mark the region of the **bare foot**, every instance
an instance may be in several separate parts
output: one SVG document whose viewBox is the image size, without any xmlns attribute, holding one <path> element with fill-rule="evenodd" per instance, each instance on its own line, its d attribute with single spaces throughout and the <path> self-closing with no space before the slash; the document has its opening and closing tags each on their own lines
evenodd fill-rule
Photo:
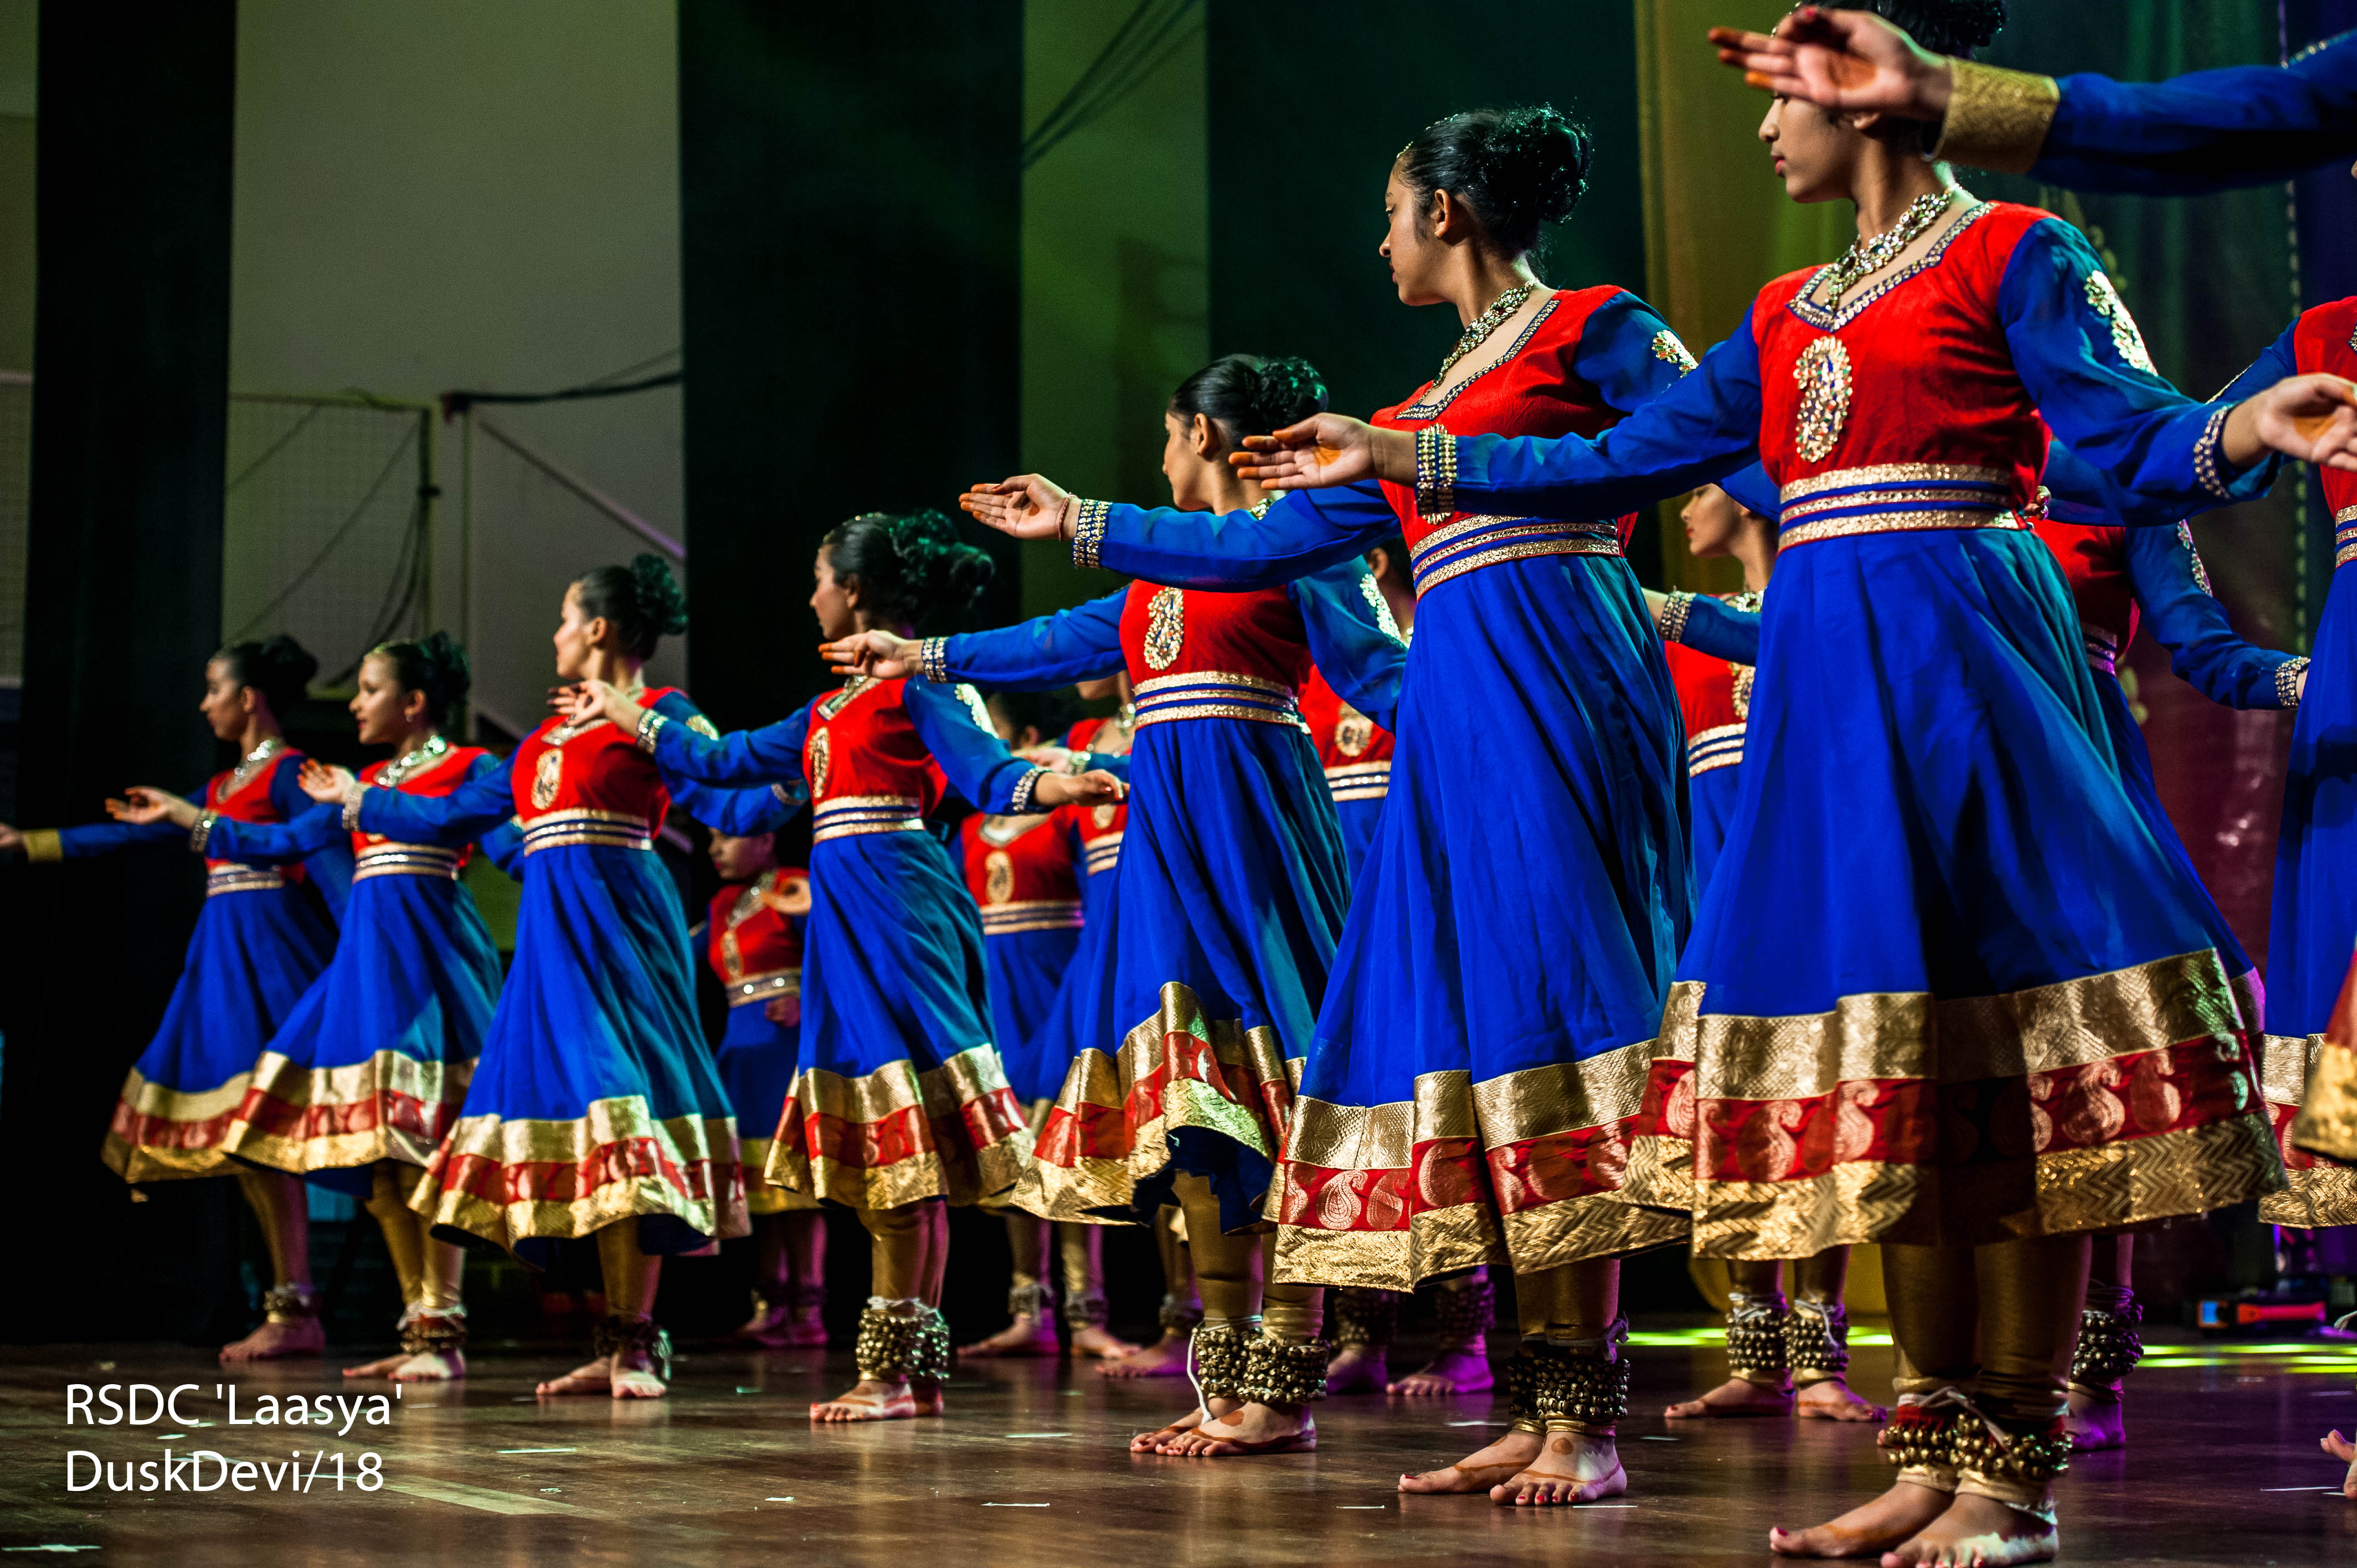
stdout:
<svg viewBox="0 0 2357 1568">
<path fill-rule="evenodd" d="M 941 1400 L 937 1390 L 928 1402 L 920 1402 L 910 1385 L 904 1380 L 888 1381 L 863 1379 L 853 1390 L 830 1401 L 813 1403 L 809 1407 L 812 1421 L 830 1423 L 909 1419 L 922 1414 L 940 1414 Z"/>
<path fill-rule="evenodd" d="M 598 1358 L 576 1369 L 562 1377 L 537 1384 L 536 1393 L 543 1396 L 608 1394 L 612 1392 L 612 1359 L 611 1356 Z"/>
<path fill-rule="evenodd" d="M 1882 1568 L 2009 1568 L 2015 1564 L 2050 1561 L 2060 1546 L 2054 1525 L 1989 1498 L 1959 1494 L 1939 1517 L 1911 1539 L 1882 1555 Z"/>
<path fill-rule="evenodd" d="M 1389 1393 L 1406 1396 L 1439 1396 L 1486 1391 L 1493 1387 L 1494 1378 L 1485 1349 L 1470 1348 L 1441 1350 L 1428 1365 L 1389 1384 Z"/>
<path fill-rule="evenodd" d="M 1115 1361 L 1100 1366 L 1097 1370 L 1103 1377 L 1121 1379 L 1138 1379 L 1184 1376 L 1189 1335 L 1183 1333 L 1176 1334 L 1166 1333 L 1160 1340 Z"/>
<path fill-rule="evenodd" d="M 398 1352 L 359 1366 L 342 1369 L 342 1376 L 348 1379 L 362 1379 L 374 1380 L 390 1379 L 398 1369 L 411 1358 L 407 1352 Z"/>
<path fill-rule="evenodd" d="M 1316 1429 L 1306 1410 L 1248 1403 L 1170 1438 L 1156 1448 L 1157 1453 L 1172 1456 L 1219 1457 L 1311 1451 L 1316 1448 Z"/>
<path fill-rule="evenodd" d="M 658 1399 L 667 1396 L 667 1385 L 655 1370 L 651 1358 L 642 1350 L 622 1350 L 616 1353 L 611 1359 L 610 1391 L 614 1399 Z"/>
<path fill-rule="evenodd" d="M 2343 1496 L 2357 1498 L 2357 1445 L 2353 1445 L 2335 1429 L 2320 1441 L 2320 1446 L 2326 1454 L 2350 1466 L 2350 1469 L 2342 1486 Z"/>
<path fill-rule="evenodd" d="M 791 1343 L 790 1337 L 796 1325 L 792 1322 L 790 1306 L 784 1302 L 761 1300 L 750 1318 L 729 1335 L 730 1342 L 765 1348 L 784 1348 Z"/>
<path fill-rule="evenodd" d="M 2064 1426 L 2074 1453 L 2115 1449 L 2125 1445 L 2124 1403 L 2116 1395 L 2108 1400 L 2083 1392 L 2074 1386 L 2068 1393 Z"/>
<path fill-rule="evenodd" d="M 218 1357 L 223 1364 L 323 1354 L 325 1347 L 324 1332 L 317 1317 L 307 1317 L 283 1323 L 266 1321 L 244 1337 L 223 1347 Z"/>
<path fill-rule="evenodd" d="M 1794 1406 L 1794 1414 L 1799 1418 L 1853 1423 L 1878 1423 L 1888 1420 L 1888 1411 L 1865 1400 L 1847 1387 L 1846 1380 L 1837 1376 L 1820 1380 L 1799 1390 Z"/>
<path fill-rule="evenodd" d="M 1772 1552 L 1788 1557 L 1844 1558 L 1877 1556 L 1916 1535 L 1946 1510 L 1952 1498 L 1949 1493 L 1902 1479 L 1875 1499 L 1824 1524 L 1793 1532 L 1771 1528 L 1770 1543 Z"/>
<path fill-rule="evenodd" d="M 1006 1328 L 974 1345 L 959 1348 L 958 1355 L 970 1358 L 1039 1358 L 1058 1356 L 1060 1348 L 1051 1321 L 1032 1313 L 1018 1313 Z"/>
<path fill-rule="evenodd" d="M 1383 1391 L 1388 1381 L 1386 1353 L 1382 1348 L 1360 1344 L 1339 1347 L 1330 1359 L 1328 1374 L 1328 1392 L 1333 1394 Z"/>
<path fill-rule="evenodd" d="M 1071 1348 L 1074 1356 L 1112 1361 L 1136 1354 L 1139 1348 L 1113 1335 L 1102 1326 L 1091 1324 L 1075 1327 L 1071 1330 Z"/>
<path fill-rule="evenodd" d="M 466 1363 L 462 1351 L 439 1352 L 422 1351 L 405 1358 L 398 1368 L 389 1374 L 390 1380 L 401 1383 L 413 1383 L 464 1380 L 467 1374 Z"/>
<path fill-rule="evenodd" d="M 1571 1506 L 1620 1494 L 1628 1488 L 1614 1439 L 1563 1430 L 1545 1433 L 1541 1451 L 1523 1471 L 1490 1490 L 1494 1503 L 1522 1506 Z"/>
<path fill-rule="evenodd" d="M 1436 1470 L 1400 1477 L 1398 1490 L 1415 1494 L 1460 1494 L 1486 1492 L 1525 1470 L 1540 1455 L 1544 1442 L 1540 1434 L 1511 1429 L 1496 1441 L 1453 1464 Z"/>
<path fill-rule="evenodd" d="M 1743 1378 L 1733 1378 L 1698 1398 L 1669 1405 L 1663 1412 L 1668 1419 L 1777 1416 L 1792 1413 L 1795 1398 L 1790 1386 L 1762 1385 Z"/>
<path fill-rule="evenodd" d="M 1206 1408 L 1200 1405 L 1161 1428 L 1135 1435 L 1128 1445 L 1132 1453 L 1159 1452 L 1163 1444 L 1196 1428 L 1207 1418 Z M 1210 1416 L 1214 1417 L 1241 1409 L 1239 1402 L 1215 1396 L 1210 1402 Z"/>
</svg>

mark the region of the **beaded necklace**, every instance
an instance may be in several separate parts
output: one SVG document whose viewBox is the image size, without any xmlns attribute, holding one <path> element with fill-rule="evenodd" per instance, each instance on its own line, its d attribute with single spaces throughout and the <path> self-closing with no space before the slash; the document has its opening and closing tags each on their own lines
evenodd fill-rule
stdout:
<svg viewBox="0 0 2357 1568">
<path fill-rule="evenodd" d="M 381 771 L 376 781 L 380 787 L 396 788 L 409 776 L 428 767 L 435 760 L 447 754 L 451 748 L 449 744 L 440 734 L 434 734 L 415 750 L 390 760 Z"/>
<path fill-rule="evenodd" d="M 1455 363 L 1483 343 L 1501 324 L 1517 311 L 1536 288 L 1535 283 L 1525 283 L 1507 290 L 1469 323 L 1432 379 L 1432 385 L 1437 388 Z"/>
<path fill-rule="evenodd" d="M 242 757 L 231 772 L 228 783 L 222 793 L 224 798 L 242 789 L 261 768 L 285 748 L 286 744 L 282 737 L 273 736 L 264 740 Z"/>
<path fill-rule="evenodd" d="M 1924 194 L 1912 201 L 1895 225 L 1870 242 L 1860 236 L 1828 272 L 1822 306 L 1828 311 L 1838 310 L 1842 295 L 1850 286 L 1889 263 L 1901 252 L 1927 231 L 1962 192 L 1960 188 L 1952 187 L 1944 190 Z"/>
</svg>

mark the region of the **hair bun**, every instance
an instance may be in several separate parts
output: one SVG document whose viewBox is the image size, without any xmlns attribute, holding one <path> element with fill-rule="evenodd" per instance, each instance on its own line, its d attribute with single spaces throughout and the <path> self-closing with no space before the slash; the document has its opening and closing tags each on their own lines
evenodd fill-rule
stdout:
<svg viewBox="0 0 2357 1568">
<path fill-rule="evenodd" d="M 318 660 L 295 639 L 283 633 L 264 639 L 256 656 L 266 676 L 256 683 L 288 688 L 307 687 L 318 670 Z"/>
<path fill-rule="evenodd" d="M 1569 219 L 1585 193 L 1594 145 L 1588 133 L 1546 104 L 1511 110 L 1502 114 L 1488 137 L 1480 156 L 1490 170 L 1487 184 L 1494 200 L 1506 197 L 1541 222 L 1560 222 Z"/>
<path fill-rule="evenodd" d="M 2007 18 L 2007 0 L 1871 0 L 1868 8 L 1910 34 L 1921 46 L 1936 53 L 1969 58 L 1994 41 Z"/>
<path fill-rule="evenodd" d="M 1545 104 L 1505 110 L 1480 109 L 1454 114 L 1424 128 L 1401 153 L 1399 177 L 1422 199 L 1444 189 L 1478 218 L 1491 250 L 1510 260 L 1537 250 L 1543 224 L 1567 220 L 1584 195 L 1594 152 L 1593 137 L 1585 126 Z"/>
<path fill-rule="evenodd" d="M 684 632 L 688 626 L 685 596 L 666 561 L 661 555 L 650 552 L 638 553 L 630 563 L 637 607 L 651 628 L 661 635 L 675 636 Z"/>
<path fill-rule="evenodd" d="M 418 647 L 435 693 L 446 706 L 464 698 L 472 684 L 470 662 L 463 646 L 444 630 L 436 630 L 421 640 Z"/>
<path fill-rule="evenodd" d="M 1314 366 L 1300 357 L 1283 357 L 1263 360 L 1258 368 L 1257 383 L 1249 403 L 1254 434 L 1275 431 L 1311 416 L 1328 407 L 1328 389 Z"/>
</svg>

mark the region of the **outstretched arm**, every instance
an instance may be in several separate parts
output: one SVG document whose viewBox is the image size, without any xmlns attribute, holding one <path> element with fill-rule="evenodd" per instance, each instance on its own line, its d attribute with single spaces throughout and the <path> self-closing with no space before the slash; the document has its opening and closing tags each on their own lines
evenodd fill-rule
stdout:
<svg viewBox="0 0 2357 1568">
<path fill-rule="evenodd" d="M 282 864 L 304 859 L 339 843 L 349 847 L 349 834 L 341 826 L 339 808 L 304 799 L 300 813 L 285 822 L 263 824 L 213 817 L 201 844 L 195 845 L 209 858 L 258 864 Z"/>
<path fill-rule="evenodd" d="M 808 804 L 808 788 L 799 779 L 739 789 L 722 789 L 681 779 L 667 779 L 667 786 L 677 806 L 710 830 L 732 836 L 748 836 L 778 831 Z"/>
<path fill-rule="evenodd" d="M 1747 665 L 1758 665 L 1761 612 L 1738 609 L 1717 596 L 1683 591 L 1663 596 L 1648 590 L 1645 596 L 1664 641 L 1685 645 L 1712 657 Z"/>
<path fill-rule="evenodd" d="M 2189 529 L 2182 523 L 2173 530 L 2140 529 L 2129 532 L 2126 546 L 2129 573 L 2147 623 L 2158 642 L 2170 650 L 2173 672 L 2213 702 L 2234 708 L 2293 707 L 2298 703 L 2309 660 L 2253 645 L 2236 634 L 2218 601 L 2213 597 Z"/>
<path fill-rule="evenodd" d="M 802 750 L 808 729 L 808 704 L 785 720 L 758 729 L 734 732 L 715 737 L 699 734 L 687 724 L 670 721 L 665 715 L 636 708 L 622 698 L 608 696 L 608 714 L 637 714 L 626 727 L 636 736 L 638 745 L 651 755 L 669 783 L 681 781 L 733 788 L 761 787 L 775 783 L 792 789 L 803 787 Z"/>
<path fill-rule="evenodd" d="M 507 770 L 495 765 L 444 796 L 418 796 L 386 788 L 351 784 L 341 794 L 340 820 L 345 828 L 400 842 L 433 843 L 456 848 L 476 840 L 507 823 L 516 808 Z"/>
<path fill-rule="evenodd" d="M 1052 690 L 1083 680 L 1100 679 L 1119 672 L 1125 664 L 1120 637 L 1120 619 L 1126 595 L 1125 590 L 1006 628 L 973 633 L 924 639 L 915 644 L 876 631 L 830 646 L 827 656 L 854 667 L 865 667 L 856 659 L 839 658 L 836 651 L 864 644 L 872 651 L 888 639 L 895 643 L 888 668 L 936 682 L 971 682 L 996 690 Z"/>
<path fill-rule="evenodd" d="M 1313 661 L 1340 696 L 1385 729 L 1394 729 L 1407 652 L 1372 575 L 1361 563 L 1346 561 L 1294 582 L 1288 591 L 1301 615 Z"/>
<path fill-rule="evenodd" d="M 982 811 L 1002 814 L 1044 811 L 1072 801 L 1118 800 L 1125 791 L 1122 782 L 1102 770 L 1076 776 L 1052 772 L 1017 758 L 985 723 L 978 697 L 967 687 L 913 681 L 903 688 L 903 699 L 913 727 L 958 793 Z"/>
</svg>

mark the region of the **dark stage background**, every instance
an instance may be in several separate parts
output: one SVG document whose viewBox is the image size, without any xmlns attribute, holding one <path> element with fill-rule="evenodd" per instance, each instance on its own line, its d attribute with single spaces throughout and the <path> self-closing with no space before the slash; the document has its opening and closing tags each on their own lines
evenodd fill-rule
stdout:
<svg viewBox="0 0 2357 1568">
<path fill-rule="evenodd" d="M 1033 279 L 1024 262 L 1025 27 L 1040 0 L 826 7 L 705 0 L 678 8 L 679 219 L 694 693 L 725 726 L 780 717 L 821 683 L 803 599 L 817 537 L 856 510 L 948 504 L 963 482 L 1021 467 L 1023 317 L 1072 304 L 1059 295 L 1148 286 L 1127 276 Z M 42 5 L 34 536 L 16 814 L 34 826 L 95 819 L 103 795 L 135 780 L 194 781 L 221 764 L 194 714 L 197 671 L 218 640 L 236 14 L 229 0 L 192 0 L 124 28 L 86 6 Z M 1172 35 L 1200 48 L 1209 352 L 1303 353 L 1327 374 L 1336 408 L 1362 414 L 1401 398 L 1430 372 L 1456 334 L 1445 312 L 1402 308 L 1375 254 L 1388 160 L 1416 128 L 1456 109 L 1544 100 L 1586 120 L 1598 140 L 1591 190 L 1544 263 L 1550 284 L 1650 285 L 1668 246 L 1709 260 L 1713 215 L 1663 199 L 1695 155 L 1755 160 L 1738 138 L 1757 111 L 1730 76 L 1664 66 L 1710 20 L 1771 20 L 1781 5 L 1693 0 L 1570 6 L 1360 5 L 1278 47 L 1265 6 L 1206 0 Z M 0 1295 L 0 1338 L 226 1338 L 252 1320 L 259 1246 L 230 1182 L 167 1183 L 136 1204 L 95 1157 L 113 1095 L 170 994 L 200 890 L 191 858 L 178 851 L 55 867 L 0 867 L 1 1137 L 32 1189 L 16 1234 L 41 1284 Z M 2165 373 L 2204 396 L 2241 369 L 2301 304 L 2357 293 L 2357 185 L 2336 168 L 2284 188 L 2183 203 L 2079 197 L 1966 171 L 1974 189 L 2050 205 L 2094 238 Z M 2255 954 L 2262 953 L 2287 718 L 2218 710 L 2187 690 L 2147 642 L 2128 665 L 2164 795 L 2201 869 Z M 2229 0 L 2018 6 L 1999 62 L 2141 77 L 2281 57 L 2277 10 Z M 2254 641 L 2304 648 L 2330 572 L 2330 524 L 2296 478 L 2268 499 L 2195 524 L 2220 597 Z M 541 1280 L 479 1261 L 468 1287 L 487 1338 L 576 1332 L 593 1260 Z M 368 1220 L 317 1227 L 314 1262 L 341 1337 L 381 1336 L 392 1312 L 380 1241 Z M 2262 1283 L 2272 1272 L 2263 1231 L 2233 1217 L 2164 1231 L 2145 1251 L 2171 1289 Z M 692 1335 L 739 1317 L 749 1260 L 742 1244 L 668 1270 L 662 1316 Z M 1004 1228 L 974 1212 L 957 1216 L 956 1329 L 970 1337 L 1004 1320 L 994 1266 Z M 1145 1328 L 1160 1286 L 1144 1235 L 1110 1234 L 1116 1326 Z M 1639 1312 L 1699 1308 L 1674 1253 L 1632 1264 L 1629 1298 Z M 2290 0 L 2280 15 L 2292 47 L 2357 24 L 2357 0 Z M 846 1324 L 866 1284 L 863 1238 L 840 1216 L 834 1244 L 834 1314 Z M 1151 431 L 1160 371 L 1118 380 L 1122 432 Z M 326 701 L 297 722 L 299 743 L 349 756 L 348 722 Z M 1131 499 L 1160 499 L 1152 451 L 1142 445 L 1117 465 Z M 1017 557 L 991 542 L 1004 570 L 986 620 L 1015 614 Z M 1684 569 L 1642 529 L 1633 559 L 1649 582 Z M 1707 288 L 1672 304 L 1704 324 L 1718 307 Z M 708 872 L 673 857 L 692 894 L 709 893 Z M 1061 575 L 1075 595 L 1115 585 Z"/>
</svg>

